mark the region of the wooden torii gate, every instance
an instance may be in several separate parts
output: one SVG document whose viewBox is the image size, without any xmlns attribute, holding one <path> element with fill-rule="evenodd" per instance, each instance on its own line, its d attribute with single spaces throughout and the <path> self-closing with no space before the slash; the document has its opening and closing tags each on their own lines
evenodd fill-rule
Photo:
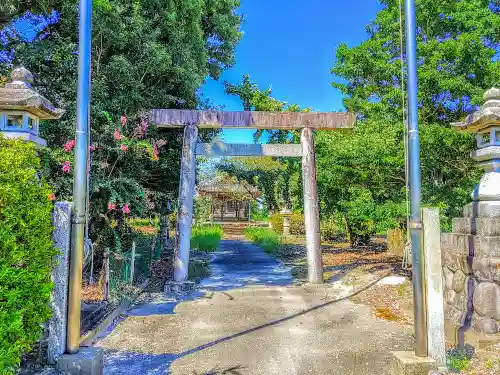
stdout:
<svg viewBox="0 0 500 375">
<path fill-rule="evenodd" d="M 354 127 L 356 116 L 352 113 L 257 112 L 242 111 L 238 112 L 155 109 L 149 113 L 150 122 L 157 127 L 164 128 L 184 127 L 184 135 L 182 152 L 174 261 L 174 280 L 180 282 L 187 280 L 191 237 L 193 209 L 193 199 L 195 192 L 196 156 L 263 156 L 302 157 L 302 172 L 307 255 L 308 263 L 308 279 L 310 283 L 323 283 L 322 257 L 321 251 L 319 210 L 316 177 L 316 167 L 313 130 L 318 129 L 326 130 L 349 129 Z M 262 145 L 248 144 L 230 145 L 218 143 L 206 144 L 198 144 L 198 128 L 238 128 L 276 130 L 301 130 L 301 145 Z"/>
</svg>

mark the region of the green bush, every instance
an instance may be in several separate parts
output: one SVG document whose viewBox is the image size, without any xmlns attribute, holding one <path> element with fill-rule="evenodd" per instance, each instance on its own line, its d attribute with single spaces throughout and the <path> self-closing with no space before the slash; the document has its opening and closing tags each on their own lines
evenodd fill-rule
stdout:
<svg viewBox="0 0 500 375">
<path fill-rule="evenodd" d="M 279 235 L 272 229 L 256 227 L 248 227 L 244 230 L 244 234 L 247 239 L 253 242 L 264 249 L 264 251 L 268 253 L 275 254 L 281 244 L 281 240 Z"/>
<path fill-rule="evenodd" d="M 329 241 L 336 241 L 343 240 L 345 236 L 345 224 L 342 217 L 338 215 L 332 215 L 327 219 L 322 221 L 320 227 L 321 235 L 322 239 Z"/>
<path fill-rule="evenodd" d="M 140 227 L 147 226 L 158 227 L 159 225 L 159 217 L 156 217 L 152 218 L 131 218 L 126 220 L 128 224 L 132 227 Z"/>
<path fill-rule="evenodd" d="M 52 226 L 51 219 L 52 202 L 48 199 L 51 192 L 46 182 L 39 180 L 36 173 L 40 164 L 34 145 L 17 140 L 4 139 L 0 134 L 0 374 L 13 374 L 22 354 L 29 351 L 34 343 L 39 339 L 42 332 L 42 324 L 50 318 L 51 314 L 49 303 L 52 288 L 51 273 L 52 260 L 56 252 L 51 239 Z"/>
<path fill-rule="evenodd" d="M 259 203 L 257 201 L 253 200 L 252 200 L 250 204 L 251 206 L 251 219 L 254 221 L 268 221 L 269 219 L 269 213 L 266 207 L 264 206 L 260 207 Z"/>
<path fill-rule="evenodd" d="M 450 349 L 447 353 L 447 365 L 448 369 L 454 372 L 458 373 L 469 368 L 471 359 L 474 353 L 474 349 L 467 345 L 463 348 L 456 348 Z"/>
<path fill-rule="evenodd" d="M 305 231 L 304 216 L 302 213 L 293 213 L 290 219 L 291 223 L 290 224 L 290 234 L 299 236 L 305 235 Z M 283 234 L 283 217 L 280 213 L 276 213 L 271 215 L 269 219 L 273 229 L 279 234 Z"/>
<path fill-rule="evenodd" d="M 194 222 L 198 225 L 202 224 L 210 220 L 211 208 L 212 203 L 210 197 L 201 196 L 197 196 L 194 200 Z"/>
<path fill-rule="evenodd" d="M 210 269 L 209 262 L 205 260 L 199 260 L 193 259 L 195 260 L 190 260 L 188 268 L 188 280 L 198 283 L 204 278 L 205 278 L 211 275 Z"/>
<path fill-rule="evenodd" d="M 193 227 L 191 238 L 191 247 L 193 250 L 206 251 L 215 251 L 219 245 L 221 239 L 223 235 L 223 231 L 221 227 L 217 225 L 202 225 Z"/>
</svg>

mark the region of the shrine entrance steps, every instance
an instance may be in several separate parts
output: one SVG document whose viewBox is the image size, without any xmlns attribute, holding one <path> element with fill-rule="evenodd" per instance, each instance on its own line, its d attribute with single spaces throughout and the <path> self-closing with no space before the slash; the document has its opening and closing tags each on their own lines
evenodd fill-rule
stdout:
<svg viewBox="0 0 500 375">
<path fill-rule="evenodd" d="M 249 227 L 253 227 L 257 226 L 262 227 L 268 227 L 268 222 L 257 222 L 239 221 L 233 220 L 235 221 L 223 221 L 213 222 L 213 224 L 219 225 L 222 227 L 224 234 L 224 239 L 234 239 L 243 238 L 245 229 Z"/>
</svg>

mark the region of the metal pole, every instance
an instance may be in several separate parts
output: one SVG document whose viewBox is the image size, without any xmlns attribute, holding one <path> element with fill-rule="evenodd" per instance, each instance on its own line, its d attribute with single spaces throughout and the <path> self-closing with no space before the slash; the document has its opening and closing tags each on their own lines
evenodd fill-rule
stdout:
<svg viewBox="0 0 500 375">
<path fill-rule="evenodd" d="M 427 348 L 426 309 L 424 295 L 424 266 L 422 250 L 422 242 L 421 197 L 420 146 L 418 128 L 418 92 L 417 69 L 416 24 L 415 0 L 405 0 L 406 40 L 408 87 L 409 130 L 408 134 L 409 138 L 408 145 L 410 193 L 410 229 L 412 248 L 412 270 L 413 290 L 414 308 L 415 350 L 416 356 L 423 357 L 427 356 L 428 352 Z"/>
<path fill-rule="evenodd" d="M 72 247 L 70 259 L 70 270 L 68 304 L 67 353 L 78 353 L 80 340 L 81 288 L 85 233 L 86 209 L 86 177 L 88 146 L 88 131 L 90 115 L 90 80 L 92 0 L 80 0 L 79 35 L 79 62 L 78 67 L 79 71 L 77 93 L 76 143 L 75 152 L 73 195 L 72 236 Z"/>
</svg>

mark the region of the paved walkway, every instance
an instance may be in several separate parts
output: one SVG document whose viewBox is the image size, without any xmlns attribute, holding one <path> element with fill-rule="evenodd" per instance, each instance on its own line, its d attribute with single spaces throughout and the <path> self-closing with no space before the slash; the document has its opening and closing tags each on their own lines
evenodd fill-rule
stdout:
<svg viewBox="0 0 500 375">
<path fill-rule="evenodd" d="M 284 375 L 325 374 L 380 375 L 389 374 L 390 350 L 406 350 L 411 348 L 411 328 L 376 318 L 368 307 L 355 304 L 341 298 L 349 293 L 349 289 L 340 284 L 327 286 L 293 286 L 290 270 L 266 254 L 258 247 L 242 241 L 223 241 L 211 262 L 212 275 L 200 283 L 204 289 L 186 297 L 181 301 L 159 295 L 144 297 L 143 304 L 133 307 L 111 332 L 96 344 L 106 349 L 106 375 L 133 374 L 212 375 L 219 374 L 238 375 Z"/>
</svg>

